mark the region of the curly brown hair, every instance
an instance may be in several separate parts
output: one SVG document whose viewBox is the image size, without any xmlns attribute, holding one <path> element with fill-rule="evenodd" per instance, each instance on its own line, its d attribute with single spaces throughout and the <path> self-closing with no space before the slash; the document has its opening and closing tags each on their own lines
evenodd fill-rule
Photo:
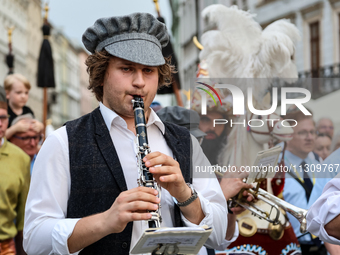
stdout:
<svg viewBox="0 0 340 255">
<path fill-rule="evenodd" d="M 103 98 L 103 87 L 102 85 L 104 81 L 104 77 L 111 57 L 114 57 L 105 50 L 101 50 L 103 51 L 96 52 L 88 57 L 85 63 L 87 67 L 87 71 L 89 75 L 89 84 L 88 89 L 92 91 L 95 95 L 97 100 L 102 102 Z M 176 72 L 174 66 L 170 64 L 171 60 L 171 56 L 165 59 L 165 64 L 158 67 L 159 78 L 158 81 L 158 89 L 165 86 L 169 86 L 172 82 L 172 74 Z"/>
</svg>

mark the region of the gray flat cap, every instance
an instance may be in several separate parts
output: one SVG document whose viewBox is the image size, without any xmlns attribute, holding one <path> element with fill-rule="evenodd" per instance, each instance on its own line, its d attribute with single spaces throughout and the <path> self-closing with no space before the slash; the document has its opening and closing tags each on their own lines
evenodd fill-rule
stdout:
<svg viewBox="0 0 340 255">
<path fill-rule="evenodd" d="M 197 112 L 196 111 L 177 106 L 169 106 L 161 109 L 156 112 L 156 113 L 162 121 L 170 122 L 187 128 L 190 132 L 191 134 L 197 138 L 203 137 L 207 135 L 205 133 L 199 129 L 199 126 L 200 118 Z"/>
<path fill-rule="evenodd" d="M 153 15 L 146 13 L 134 13 L 126 16 L 103 18 L 97 20 L 94 25 L 88 28 L 82 36 L 82 40 L 85 47 L 92 53 L 98 52 L 104 49 L 111 55 L 137 63 L 150 66 L 159 66 L 166 63 L 162 54 L 162 47 L 165 47 L 169 41 L 169 35 L 165 25 L 156 19 Z"/>
</svg>

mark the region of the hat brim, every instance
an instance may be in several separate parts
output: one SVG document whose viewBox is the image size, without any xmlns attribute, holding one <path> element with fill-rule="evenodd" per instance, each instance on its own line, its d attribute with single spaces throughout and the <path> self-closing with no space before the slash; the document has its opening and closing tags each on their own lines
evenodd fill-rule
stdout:
<svg viewBox="0 0 340 255">
<path fill-rule="evenodd" d="M 142 39 L 138 40 L 128 40 L 116 42 L 112 44 L 105 46 L 105 50 L 112 55 L 132 62 L 148 66 L 160 66 L 165 64 L 165 60 L 163 56 L 160 48 L 154 43 L 147 40 Z"/>
<path fill-rule="evenodd" d="M 197 138 L 206 136 L 206 133 L 202 131 L 199 129 L 193 129 L 195 130 L 190 130 L 190 133 Z"/>
</svg>

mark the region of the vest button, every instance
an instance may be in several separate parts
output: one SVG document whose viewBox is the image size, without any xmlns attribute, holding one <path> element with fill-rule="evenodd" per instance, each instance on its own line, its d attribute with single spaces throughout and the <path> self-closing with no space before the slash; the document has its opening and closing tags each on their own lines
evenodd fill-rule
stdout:
<svg viewBox="0 0 340 255">
<path fill-rule="evenodd" d="M 128 245 L 126 242 L 123 242 L 122 244 L 122 248 L 126 249 Z"/>
</svg>

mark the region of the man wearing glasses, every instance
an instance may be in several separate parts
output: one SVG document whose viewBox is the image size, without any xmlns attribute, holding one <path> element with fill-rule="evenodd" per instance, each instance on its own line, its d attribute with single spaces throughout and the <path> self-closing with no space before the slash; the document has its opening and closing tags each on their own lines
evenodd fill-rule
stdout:
<svg viewBox="0 0 340 255">
<path fill-rule="evenodd" d="M 0 87 L 0 199 L 0 255 L 7 254 L 5 255 L 25 254 L 22 247 L 22 233 L 24 222 L 24 212 L 25 204 L 29 188 L 30 176 L 30 158 L 19 148 L 6 140 L 5 133 L 7 129 L 9 116 L 8 114 L 6 98 L 4 90 Z"/>
<path fill-rule="evenodd" d="M 36 155 L 38 152 L 38 147 L 42 138 L 41 133 L 39 133 L 31 127 L 25 132 L 18 132 L 13 135 L 9 140 L 20 148 L 27 154 L 30 156 L 31 160 L 31 174 L 32 172 L 33 166 L 35 159 Z M 32 126 L 34 126 L 30 124 L 34 122 L 34 118 L 32 114 L 29 113 L 27 114 L 16 117 L 13 121 L 12 124 L 13 125 L 17 123 L 22 120 L 28 124 L 26 125 Z"/>
<path fill-rule="evenodd" d="M 312 115 L 306 115 L 298 109 L 290 113 L 285 116 L 287 120 L 293 128 L 294 132 L 292 140 L 287 142 L 287 148 L 284 155 L 284 159 L 285 165 L 291 170 L 286 175 L 285 184 L 283 194 L 284 200 L 294 205 L 304 209 L 308 209 L 308 202 L 316 180 L 316 174 L 315 169 L 320 165 L 318 161 L 309 156 L 309 153 L 314 150 L 316 135 L 316 127 Z M 294 229 L 296 235 L 301 246 L 302 254 L 327 254 L 325 247 L 319 240 L 312 237 L 309 233 L 303 235 L 300 231 L 300 224 L 297 219 L 288 214 L 289 219 Z M 296 120 L 294 122 L 288 120 Z"/>
</svg>

